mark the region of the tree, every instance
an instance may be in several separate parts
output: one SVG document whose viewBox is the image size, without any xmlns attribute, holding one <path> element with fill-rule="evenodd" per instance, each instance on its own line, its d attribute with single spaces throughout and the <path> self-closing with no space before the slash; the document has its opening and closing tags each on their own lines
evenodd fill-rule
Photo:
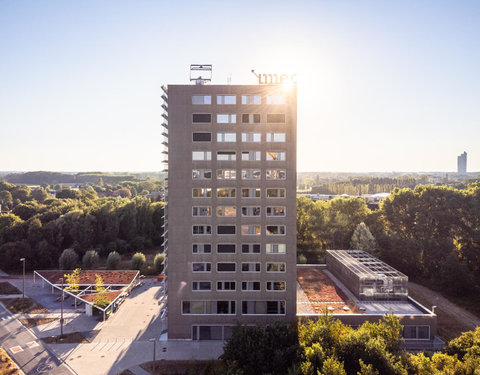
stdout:
<svg viewBox="0 0 480 375">
<path fill-rule="evenodd" d="M 350 249 L 363 250 L 369 252 L 373 254 L 375 253 L 376 246 L 376 242 L 374 237 L 364 222 L 360 222 L 357 226 L 352 236 L 350 244 Z"/>
<path fill-rule="evenodd" d="M 94 301 L 95 306 L 97 306 L 101 308 L 105 308 L 106 307 L 110 304 L 110 300 L 109 299 L 106 295 L 106 290 L 103 281 L 102 277 L 100 275 L 96 274 L 96 278 L 95 289 L 96 295 Z"/>
<path fill-rule="evenodd" d="M 97 251 L 93 250 L 91 250 L 86 252 L 82 258 L 82 263 L 85 269 L 92 269 L 96 267 L 97 266 L 100 259 L 99 255 L 98 255 Z"/>
<path fill-rule="evenodd" d="M 59 259 L 59 265 L 60 269 L 64 270 L 73 269 L 78 262 L 79 258 L 77 254 L 74 249 L 70 248 L 68 248 L 63 251 Z"/>
<path fill-rule="evenodd" d="M 65 289 L 68 290 L 72 291 L 73 293 L 77 293 L 79 289 L 79 277 L 81 269 L 79 268 L 75 268 L 72 273 L 64 275 L 66 281 L 68 285 Z"/>
<path fill-rule="evenodd" d="M 138 270 L 142 270 L 141 269 L 145 263 L 146 259 L 144 254 L 140 252 L 137 252 L 132 256 L 131 261 L 131 265 L 132 269 Z"/>
<path fill-rule="evenodd" d="M 40 203 L 43 203 L 49 196 L 45 189 L 41 188 L 35 188 L 31 193 L 31 198 L 35 200 Z"/>
<path fill-rule="evenodd" d="M 165 258 L 165 254 L 163 253 L 159 253 L 155 255 L 153 263 L 154 267 L 156 273 L 161 273 L 163 269 L 163 264 L 162 264 Z"/>
<path fill-rule="evenodd" d="M 1 191 L 0 192 L 0 200 L 1 210 L 3 211 L 7 211 L 12 208 L 13 203 L 13 199 L 12 195 L 9 191 L 5 190 Z"/>
<path fill-rule="evenodd" d="M 118 252 L 115 251 L 111 251 L 113 252 L 110 252 L 107 258 L 107 268 L 113 270 L 118 269 L 121 262 L 121 257 Z"/>
<path fill-rule="evenodd" d="M 80 191 L 68 188 L 62 188 L 62 189 L 56 192 L 56 198 L 59 199 L 78 199 L 82 196 L 81 195 Z"/>
</svg>

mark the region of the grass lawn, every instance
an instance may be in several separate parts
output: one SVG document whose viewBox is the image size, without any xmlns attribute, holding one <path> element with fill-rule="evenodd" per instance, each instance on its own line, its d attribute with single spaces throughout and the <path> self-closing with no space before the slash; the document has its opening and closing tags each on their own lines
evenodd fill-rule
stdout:
<svg viewBox="0 0 480 375">
<path fill-rule="evenodd" d="M 153 372 L 153 362 L 148 362 L 141 365 L 142 368 L 151 374 L 160 375 L 186 375 L 195 374 L 199 375 L 214 374 L 224 374 L 222 361 L 195 361 L 191 360 L 187 361 L 173 360 L 161 360 L 155 362 L 155 372 Z"/>
<path fill-rule="evenodd" d="M 4 350 L 0 348 L 0 375 L 20 375 L 22 374 L 20 370 L 19 370 L 17 366 Z"/>
<path fill-rule="evenodd" d="M 29 298 L 6 298 L 1 300 L 1 301 L 11 313 L 15 314 L 24 313 L 36 314 L 37 313 L 46 313 L 50 312 L 50 311 L 35 301 Z"/>
<path fill-rule="evenodd" d="M 0 295 L 17 294 L 22 294 L 22 292 L 8 282 L 0 282 Z"/>
<path fill-rule="evenodd" d="M 58 320 L 57 318 L 20 318 L 18 319 L 25 327 L 30 328 L 41 325 L 45 324 Z"/>
</svg>

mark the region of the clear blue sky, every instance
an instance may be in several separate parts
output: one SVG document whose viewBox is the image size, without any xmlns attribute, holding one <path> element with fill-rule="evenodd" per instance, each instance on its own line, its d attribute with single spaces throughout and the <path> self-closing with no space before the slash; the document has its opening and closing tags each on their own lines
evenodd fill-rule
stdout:
<svg viewBox="0 0 480 375">
<path fill-rule="evenodd" d="M 0 170 L 121 171 L 161 170 L 161 127 L 160 86 L 166 83 L 188 83 L 190 63 L 213 63 L 214 83 L 225 83 L 231 74 L 231 83 L 254 84 L 256 79 L 249 71 L 299 73 L 298 138 L 298 171 L 456 171 L 456 156 L 467 150 L 469 171 L 480 171 L 480 1 L 341 1 L 194 1 L 40 1 L 0 0 Z"/>
</svg>

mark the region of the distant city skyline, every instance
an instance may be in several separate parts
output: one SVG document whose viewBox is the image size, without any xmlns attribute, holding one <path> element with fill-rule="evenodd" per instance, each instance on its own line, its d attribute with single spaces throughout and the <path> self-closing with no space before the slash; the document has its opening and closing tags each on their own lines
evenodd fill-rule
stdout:
<svg viewBox="0 0 480 375">
<path fill-rule="evenodd" d="M 468 156 L 468 172 L 480 171 L 480 153 L 476 151 L 480 142 L 480 76 L 477 71 L 480 64 L 480 4 L 474 1 L 376 2 L 246 1 L 234 5 L 219 1 L 195 2 L 105 1 L 64 2 L 6 1 L 0 2 L 0 145 L 0 171 L 161 171 L 161 85 L 168 82 L 188 84 L 190 63 L 213 63 L 213 84 L 256 84 L 256 79 L 251 72 L 298 74 L 298 171 L 338 172 L 393 171 L 456 172 L 456 156 L 466 150 Z"/>
</svg>

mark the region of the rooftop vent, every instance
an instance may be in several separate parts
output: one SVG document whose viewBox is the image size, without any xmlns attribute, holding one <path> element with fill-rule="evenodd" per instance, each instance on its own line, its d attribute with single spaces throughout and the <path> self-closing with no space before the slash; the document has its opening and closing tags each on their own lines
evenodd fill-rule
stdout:
<svg viewBox="0 0 480 375">
<path fill-rule="evenodd" d="M 190 67 L 190 82 L 195 81 L 196 86 L 197 85 L 203 85 L 208 82 L 208 83 L 211 82 L 212 74 L 212 65 L 210 64 L 191 64 Z"/>
</svg>

